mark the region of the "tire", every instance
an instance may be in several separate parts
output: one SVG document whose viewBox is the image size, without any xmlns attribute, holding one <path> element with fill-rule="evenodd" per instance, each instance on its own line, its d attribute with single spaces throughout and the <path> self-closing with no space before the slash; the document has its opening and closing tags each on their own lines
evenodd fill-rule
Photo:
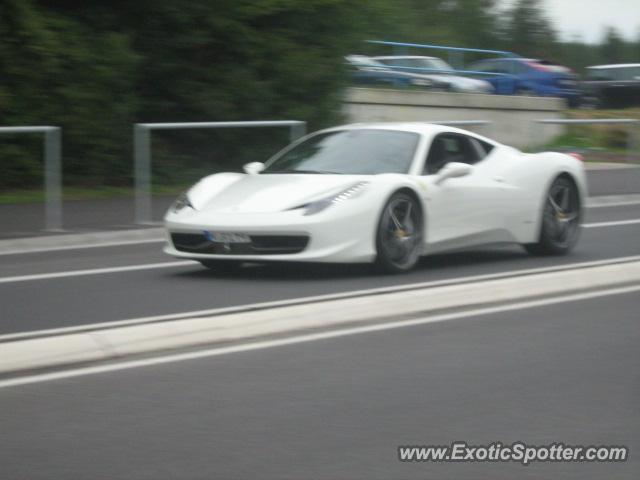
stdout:
<svg viewBox="0 0 640 480">
<path fill-rule="evenodd" d="M 230 260 L 198 260 L 202 265 L 207 268 L 218 273 L 231 273 L 236 271 L 241 267 L 242 262 Z"/>
<path fill-rule="evenodd" d="M 582 209 L 578 190 L 574 182 L 565 177 L 557 177 L 550 187 L 544 203 L 539 237 L 538 242 L 524 245 L 525 249 L 530 253 L 536 255 L 563 255 L 572 250 L 578 240 L 580 232 L 580 224 L 582 217 Z"/>
<path fill-rule="evenodd" d="M 405 272 L 413 268 L 418 261 L 422 251 L 423 235 L 423 218 L 420 206 L 413 196 L 403 192 L 396 192 L 386 203 L 379 220 L 376 235 L 376 246 L 377 254 L 376 263 L 385 273 L 398 273 Z"/>
</svg>

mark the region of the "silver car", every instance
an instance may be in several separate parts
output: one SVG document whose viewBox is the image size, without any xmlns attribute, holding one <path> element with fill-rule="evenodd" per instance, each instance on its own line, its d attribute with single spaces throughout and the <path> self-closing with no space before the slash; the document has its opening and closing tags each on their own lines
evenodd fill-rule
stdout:
<svg viewBox="0 0 640 480">
<path fill-rule="evenodd" d="M 446 62 L 441 59 L 436 57 L 418 56 L 377 56 L 372 59 L 398 71 L 417 73 L 428 77 L 448 91 L 463 93 L 493 93 L 493 86 L 487 81 L 465 77 L 457 74 L 455 70 Z"/>
</svg>

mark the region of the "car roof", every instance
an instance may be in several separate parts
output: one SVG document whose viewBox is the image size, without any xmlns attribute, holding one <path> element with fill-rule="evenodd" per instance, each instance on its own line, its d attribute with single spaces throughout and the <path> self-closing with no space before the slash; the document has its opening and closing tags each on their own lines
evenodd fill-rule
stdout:
<svg viewBox="0 0 640 480">
<path fill-rule="evenodd" d="M 586 67 L 589 69 L 604 69 L 623 68 L 627 68 L 640 67 L 640 63 L 631 63 L 627 64 L 621 64 L 599 65 Z"/>
<path fill-rule="evenodd" d="M 440 133 L 459 133 L 472 136 L 495 145 L 500 145 L 496 141 L 475 133 L 451 126 L 434 123 L 422 122 L 372 122 L 370 123 L 357 123 L 338 126 L 322 130 L 323 132 L 343 130 L 374 129 L 399 131 L 415 133 L 426 135 L 434 135 Z"/>
</svg>

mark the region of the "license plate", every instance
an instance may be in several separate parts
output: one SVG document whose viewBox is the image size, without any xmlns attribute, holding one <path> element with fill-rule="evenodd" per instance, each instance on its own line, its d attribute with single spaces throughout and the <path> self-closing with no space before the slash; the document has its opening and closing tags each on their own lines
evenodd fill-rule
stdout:
<svg viewBox="0 0 640 480">
<path fill-rule="evenodd" d="M 207 239 L 208 240 L 213 242 L 229 244 L 234 243 L 250 243 L 251 241 L 250 236 L 246 234 L 241 233 L 221 232 L 213 232 L 205 231 L 204 234 Z"/>
</svg>

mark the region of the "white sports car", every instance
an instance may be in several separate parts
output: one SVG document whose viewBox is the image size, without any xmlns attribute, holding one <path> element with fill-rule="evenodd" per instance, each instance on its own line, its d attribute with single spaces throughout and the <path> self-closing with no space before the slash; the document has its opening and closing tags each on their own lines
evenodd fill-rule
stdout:
<svg viewBox="0 0 640 480">
<path fill-rule="evenodd" d="M 398 272 L 412 269 L 420 256 L 488 244 L 508 242 L 521 244 L 533 254 L 560 254 L 568 252 L 578 239 L 586 190 L 584 167 L 579 159 L 571 155 L 555 153 L 526 154 L 469 131 L 428 123 L 377 123 L 341 126 L 313 133 L 296 141 L 264 163 L 245 164 L 245 173 L 219 173 L 205 177 L 178 198 L 165 217 L 168 240 L 164 250 L 169 255 L 197 260 L 207 267 L 218 269 L 233 267 L 243 262 L 282 261 L 324 262 L 377 262 L 385 271 Z"/>
</svg>

